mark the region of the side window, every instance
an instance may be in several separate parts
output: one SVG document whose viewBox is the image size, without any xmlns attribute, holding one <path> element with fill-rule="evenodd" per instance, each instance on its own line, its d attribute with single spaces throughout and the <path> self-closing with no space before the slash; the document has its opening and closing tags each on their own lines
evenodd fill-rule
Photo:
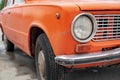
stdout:
<svg viewBox="0 0 120 80">
<path fill-rule="evenodd" d="M 24 2 L 24 0 L 15 0 L 14 3 L 15 4 L 19 4 Z"/>
<path fill-rule="evenodd" d="M 13 4 L 13 0 L 7 0 L 6 6 L 11 6 Z"/>
</svg>

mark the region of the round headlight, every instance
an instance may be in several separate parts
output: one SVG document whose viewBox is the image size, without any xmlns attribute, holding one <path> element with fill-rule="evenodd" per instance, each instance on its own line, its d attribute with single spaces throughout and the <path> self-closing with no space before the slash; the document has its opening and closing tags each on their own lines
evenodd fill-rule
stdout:
<svg viewBox="0 0 120 80">
<path fill-rule="evenodd" d="M 97 27 L 96 21 L 94 17 L 90 14 L 86 13 L 81 13 L 83 14 L 80 14 L 74 18 L 73 22 L 72 23 L 72 34 L 75 39 L 80 42 L 86 42 L 92 39 L 96 31 Z"/>
</svg>

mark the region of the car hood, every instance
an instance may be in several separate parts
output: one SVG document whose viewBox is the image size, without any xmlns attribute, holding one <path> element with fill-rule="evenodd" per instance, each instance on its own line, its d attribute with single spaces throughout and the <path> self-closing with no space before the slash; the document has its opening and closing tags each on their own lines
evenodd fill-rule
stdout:
<svg viewBox="0 0 120 80">
<path fill-rule="evenodd" d="M 120 0 L 113 0 L 115 1 L 111 0 L 86 0 L 84 1 L 80 1 L 76 3 L 80 8 L 82 10 L 120 10 Z"/>
</svg>

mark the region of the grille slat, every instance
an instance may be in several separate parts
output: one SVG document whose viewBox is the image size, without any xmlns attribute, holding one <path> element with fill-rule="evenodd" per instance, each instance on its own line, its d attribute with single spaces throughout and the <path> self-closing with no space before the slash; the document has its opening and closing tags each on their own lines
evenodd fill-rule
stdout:
<svg viewBox="0 0 120 80">
<path fill-rule="evenodd" d="M 118 14 L 109 14 L 105 15 L 95 15 L 96 20 L 98 25 L 98 28 L 96 34 L 93 39 L 93 41 L 101 41 L 110 40 L 114 40 L 118 39 L 116 40 L 120 39 L 120 15 Z"/>
<path fill-rule="evenodd" d="M 107 23 L 103 24 L 98 23 L 98 25 L 102 25 L 100 26 L 104 25 L 102 26 L 106 25 L 109 26 L 109 25 L 113 26 L 112 25 L 114 26 L 115 24 L 115 26 L 119 25 L 120 27 L 120 23 L 114 24 L 105 24 Z"/>
<path fill-rule="evenodd" d="M 109 38 L 113 38 L 120 37 L 120 35 L 116 35 L 118 36 L 108 36 L 110 37 L 106 36 L 102 37 L 101 36 L 99 37 L 95 37 L 97 38 L 102 38 L 102 39 L 106 38 L 104 39 Z"/>
<path fill-rule="evenodd" d="M 120 29 L 115 28 L 117 29 L 116 30 L 112 30 L 111 28 L 111 30 L 107 30 L 108 32 L 111 31 L 116 31 L 120 32 Z M 102 30 L 98 30 L 97 32 L 107 31 L 106 30 L 106 29 Z"/>
<path fill-rule="evenodd" d="M 113 21 L 120 23 L 119 20 L 109 20 L 110 23 L 111 22 L 115 22 Z M 99 22 L 103 22 L 103 21 L 96 21 L 99 23 Z M 108 21 L 104 21 L 105 22 L 109 22 Z"/>
<path fill-rule="evenodd" d="M 108 27 L 110 28 L 106 27 L 101 27 L 101 29 L 120 29 L 120 26 L 117 26 L 113 27 Z"/>
<path fill-rule="evenodd" d="M 108 35 L 112 34 L 110 35 L 115 34 L 120 35 L 120 32 L 116 32 L 116 33 L 106 33 L 106 35 L 109 34 Z M 102 33 L 98 33 L 97 35 L 96 33 L 96 36 L 100 36 L 101 34 Z"/>
</svg>

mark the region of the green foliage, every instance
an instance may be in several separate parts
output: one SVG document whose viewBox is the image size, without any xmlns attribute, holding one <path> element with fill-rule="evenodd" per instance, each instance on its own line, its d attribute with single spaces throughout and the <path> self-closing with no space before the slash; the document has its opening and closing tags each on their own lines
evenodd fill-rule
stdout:
<svg viewBox="0 0 120 80">
<path fill-rule="evenodd" d="M 0 10 L 3 9 L 4 5 L 4 0 L 1 0 L 0 3 Z"/>
</svg>

